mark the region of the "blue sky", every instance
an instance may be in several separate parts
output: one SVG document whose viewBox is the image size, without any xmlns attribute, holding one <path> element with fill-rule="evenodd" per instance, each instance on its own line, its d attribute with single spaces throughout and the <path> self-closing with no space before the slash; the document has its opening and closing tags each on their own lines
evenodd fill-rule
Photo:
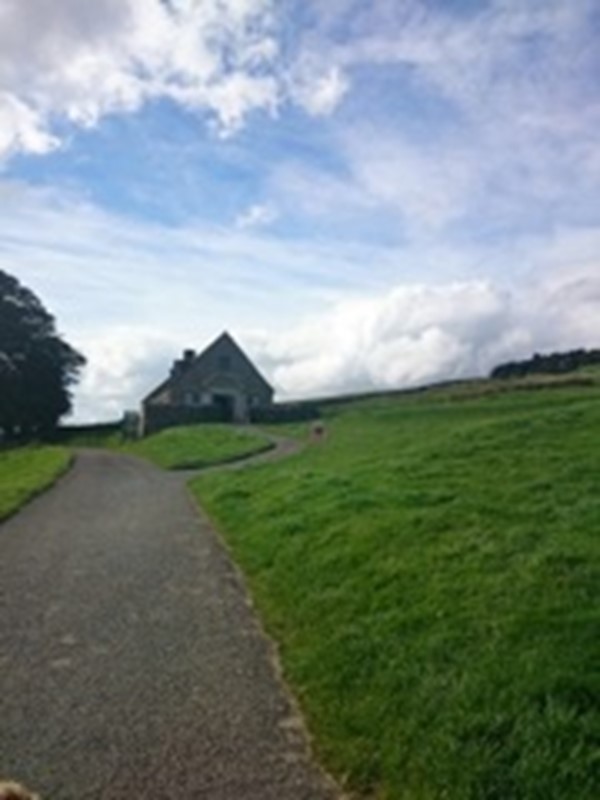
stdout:
<svg viewBox="0 0 600 800">
<path fill-rule="evenodd" d="M 33 2 L 0 0 L 0 265 L 38 293 L 68 339 L 88 355 L 89 365 L 76 397 L 77 419 L 105 419 L 137 405 L 183 347 L 201 347 L 229 328 L 274 383 L 280 398 L 401 386 L 485 373 L 496 363 L 540 350 L 600 345 L 600 91 L 600 12 L 596 0 L 193 0 L 116 0 Z"/>
</svg>

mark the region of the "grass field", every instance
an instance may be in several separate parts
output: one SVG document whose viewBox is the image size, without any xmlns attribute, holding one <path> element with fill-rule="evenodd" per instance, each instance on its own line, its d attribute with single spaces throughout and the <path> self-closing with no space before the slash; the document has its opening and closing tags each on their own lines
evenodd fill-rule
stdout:
<svg viewBox="0 0 600 800">
<path fill-rule="evenodd" d="M 50 485 L 68 468 L 70 461 L 70 455 L 66 449 L 59 447 L 36 447 L 35 446 L 0 450 L 0 520 L 4 519 L 17 510 L 28 500 Z"/>
<path fill-rule="evenodd" d="M 204 424 L 200 425 L 171 428 L 133 443 L 122 445 L 120 449 L 135 455 L 146 458 L 167 469 L 200 468 L 214 464 L 223 463 L 263 451 L 270 448 L 270 442 L 261 434 L 245 430 L 241 430 L 225 424 Z"/>
<path fill-rule="evenodd" d="M 71 447 L 92 447 L 107 448 L 145 458 L 166 469 L 194 469 L 222 463 L 241 458 L 269 449 L 270 443 L 266 437 L 257 432 L 241 429 L 224 424 L 203 424 L 170 428 L 136 441 L 129 442 L 123 441 L 121 434 L 115 431 L 85 433 L 81 428 L 71 437 L 66 429 L 63 433 L 63 442 Z"/>
<path fill-rule="evenodd" d="M 600 389 L 589 386 L 488 394 L 479 384 L 476 392 L 450 390 L 351 404 L 329 411 L 327 440 L 286 461 L 233 474 L 204 476 L 193 483 L 194 490 L 222 531 L 245 574 L 268 629 L 280 645 L 284 670 L 306 713 L 319 755 L 340 780 L 360 797 L 412 800 L 589 800 L 599 797 L 600 607 L 599 601 L 600 463 Z"/>
</svg>

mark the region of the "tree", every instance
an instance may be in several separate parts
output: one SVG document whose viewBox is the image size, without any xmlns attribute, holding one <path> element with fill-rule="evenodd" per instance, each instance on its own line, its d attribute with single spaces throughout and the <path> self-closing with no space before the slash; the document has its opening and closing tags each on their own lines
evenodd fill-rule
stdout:
<svg viewBox="0 0 600 800">
<path fill-rule="evenodd" d="M 574 350 L 544 355 L 535 352 L 532 358 L 521 361 L 504 363 L 494 368 L 491 373 L 491 377 L 503 379 L 517 377 L 523 377 L 530 374 L 561 374 L 571 372 L 587 366 L 595 366 L 600 364 L 600 350 L 596 349 L 587 350 L 583 348 Z"/>
<path fill-rule="evenodd" d="M 55 320 L 32 291 L 22 286 L 17 279 L 0 270 L 0 428 L 6 437 L 40 435 L 46 434 L 56 427 L 60 417 L 71 410 L 71 399 L 70 387 L 75 384 L 86 359 L 62 339 L 55 329 Z"/>
</svg>

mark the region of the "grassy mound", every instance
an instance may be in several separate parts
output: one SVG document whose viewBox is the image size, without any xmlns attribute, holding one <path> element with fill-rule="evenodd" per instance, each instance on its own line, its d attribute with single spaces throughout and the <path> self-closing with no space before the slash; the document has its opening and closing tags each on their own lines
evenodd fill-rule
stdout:
<svg viewBox="0 0 600 800">
<path fill-rule="evenodd" d="M 477 392 L 445 392 L 374 400 L 331 410 L 327 438 L 286 462 L 228 475 L 208 475 L 193 482 L 195 492 L 221 529 L 249 580 L 257 605 L 280 646 L 284 669 L 305 710 L 322 759 L 350 787 L 363 796 L 417 800 L 429 798 L 587 800 L 600 796 L 597 767 L 600 642 L 599 630 L 600 398 L 599 388 L 553 388 L 485 395 L 479 384 Z"/>
<path fill-rule="evenodd" d="M 124 441 L 119 425 L 91 426 L 81 426 L 71 429 L 66 428 L 61 431 L 61 442 L 71 447 L 107 448 L 145 458 L 166 469 L 197 469 L 238 459 L 269 449 L 271 445 L 267 438 L 258 432 L 238 428 L 225 424 L 197 424 L 199 425 L 173 427 L 136 441 Z"/>
<path fill-rule="evenodd" d="M 225 424 L 203 424 L 192 426 L 186 426 L 171 428 L 133 443 L 121 445 L 118 449 L 146 458 L 166 469 L 202 468 L 210 465 L 223 463 L 254 454 L 270 448 L 270 442 L 261 434 L 236 428 Z"/>
<path fill-rule="evenodd" d="M 19 509 L 24 503 L 50 485 L 68 468 L 70 461 L 70 455 L 66 449 L 58 447 L 41 447 L 30 446 L 19 448 L 0 450 L 0 521 Z"/>
</svg>

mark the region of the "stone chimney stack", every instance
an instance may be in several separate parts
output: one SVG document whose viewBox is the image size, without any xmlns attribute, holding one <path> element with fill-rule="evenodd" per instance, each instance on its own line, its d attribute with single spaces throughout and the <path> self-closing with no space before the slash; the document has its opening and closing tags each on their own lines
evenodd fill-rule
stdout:
<svg viewBox="0 0 600 800">
<path fill-rule="evenodd" d="M 194 349 L 187 349 L 183 351 L 183 358 L 174 360 L 171 370 L 171 378 L 176 378 L 182 375 L 192 364 L 196 356 Z"/>
</svg>

